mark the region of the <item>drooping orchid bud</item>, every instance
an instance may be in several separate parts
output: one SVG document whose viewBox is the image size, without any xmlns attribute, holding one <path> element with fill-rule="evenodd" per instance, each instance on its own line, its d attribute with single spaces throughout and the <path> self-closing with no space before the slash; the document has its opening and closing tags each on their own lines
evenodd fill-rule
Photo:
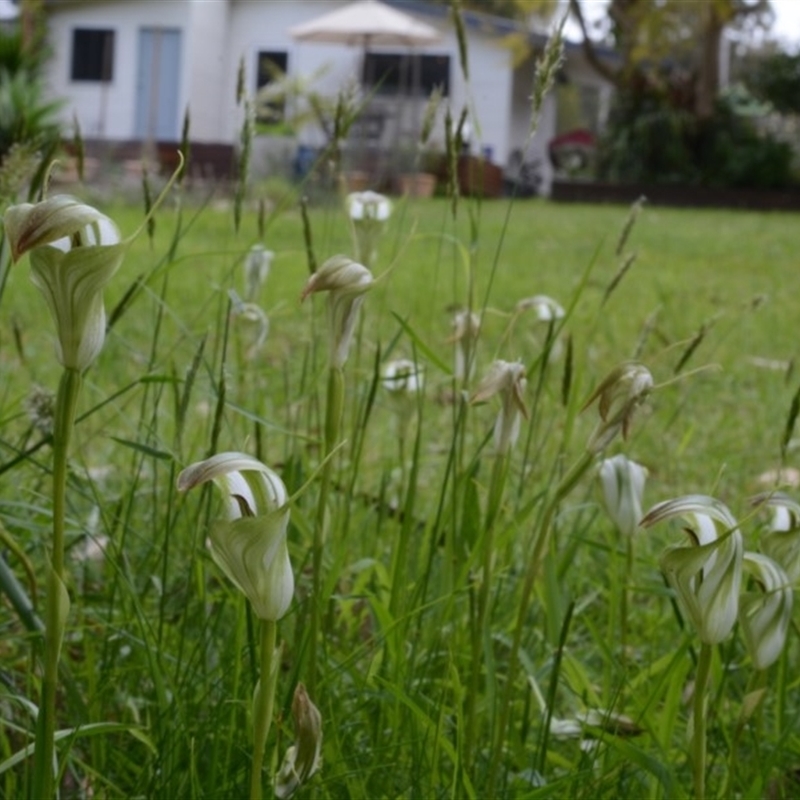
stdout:
<svg viewBox="0 0 800 800">
<path fill-rule="evenodd" d="M 620 432 L 623 438 L 627 438 L 633 416 L 636 410 L 650 393 L 654 385 L 652 376 L 648 369 L 641 364 L 630 362 L 621 365 L 615 369 L 603 380 L 584 405 L 584 410 L 598 398 L 600 421 L 591 436 L 586 448 L 591 452 L 600 453 Z"/>
<path fill-rule="evenodd" d="M 739 611 L 739 620 L 743 637 L 755 669 L 764 670 L 776 661 L 784 647 L 791 618 L 793 595 L 788 575 L 774 560 L 759 553 L 745 552 L 743 558 L 743 569 L 753 577 L 760 590 L 744 592 L 740 598 Z"/>
<path fill-rule="evenodd" d="M 319 770 L 321 763 L 322 729 L 322 720 L 320 712 L 308 696 L 305 686 L 301 683 L 296 687 L 292 703 L 292 714 L 295 726 L 296 742 L 288 748 L 275 781 L 274 793 L 279 800 L 286 800 L 311 777 Z"/>
<path fill-rule="evenodd" d="M 481 320 L 478 314 L 465 310 L 456 313 L 452 321 L 453 333 L 448 341 L 455 344 L 454 359 L 454 376 L 457 381 L 464 381 L 472 376 L 475 366 L 474 352 L 481 325 Z"/>
<path fill-rule="evenodd" d="M 647 472 L 646 468 L 619 453 L 614 457 L 603 460 L 599 469 L 599 476 L 602 487 L 605 508 L 620 532 L 626 536 L 633 536 L 642 518 L 642 501 Z"/>
<path fill-rule="evenodd" d="M 311 294 L 324 291 L 328 291 L 329 327 L 331 338 L 331 366 L 341 368 L 346 361 L 353 332 L 359 309 L 363 301 L 365 293 L 371 288 L 373 280 L 370 270 L 344 255 L 336 255 L 326 261 L 309 279 L 301 295 L 301 301 Z"/>
<path fill-rule="evenodd" d="M 742 572 L 743 544 L 737 521 L 725 505 L 712 497 L 700 495 L 689 495 L 660 503 L 652 508 L 640 523 L 645 528 L 674 517 L 683 517 L 692 526 L 685 529 L 691 540 L 689 547 L 673 547 L 664 552 L 659 563 L 683 610 L 694 626 L 702 642 L 709 644 L 719 643 L 729 634 L 737 618 Z"/>
<path fill-rule="evenodd" d="M 179 474 L 177 483 L 179 491 L 185 491 L 210 480 L 224 493 L 227 506 L 227 518 L 212 524 L 209 538 L 211 555 L 219 567 L 249 600 L 256 615 L 263 620 L 277 621 L 287 612 L 293 596 L 294 580 L 287 545 L 287 531 L 289 520 L 288 496 L 284 484 L 276 473 L 251 456 L 236 452 L 225 452 L 189 466 Z"/>
<path fill-rule="evenodd" d="M 4 216 L 5 230 L 14 262 L 26 253 L 30 254 L 32 280 L 44 297 L 56 326 L 57 338 L 57 358 L 65 368 L 83 371 L 95 360 L 104 344 L 106 321 L 102 292 L 121 265 L 126 247 L 114 222 L 96 209 L 68 196 L 59 195 L 35 204 L 22 204 L 9 207 Z"/>
<path fill-rule="evenodd" d="M 274 255 L 274 251 L 266 250 L 263 244 L 256 244 L 250 249 L 244 263 L 246 293 L 245 298 L 249 301 L 253 301 L 268 278 Z"/>
<path fill-rule="evenodd" d="M 502 405 L 495 422 L 494 431 L 494 445 L 496 454 L 506 454 L 513 448 L 519 436 L 522 416 L 527 418 L 528 414 L 524 401 L 524 393 L 527 382 L 525 376 L 525 368 L 521 362 L 508 362 L 501 360 L 496 360 L 478 387 L 472 399 L 472 403 L 483 402 L 496 394 L 500 395 Z"/>
</svg>

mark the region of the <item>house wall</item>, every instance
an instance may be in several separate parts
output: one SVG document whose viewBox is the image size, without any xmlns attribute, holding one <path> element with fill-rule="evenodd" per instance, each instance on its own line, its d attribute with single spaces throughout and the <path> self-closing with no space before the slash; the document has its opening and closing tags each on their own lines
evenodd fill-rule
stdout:
<svg viewBox="0 0 800 800">
<path fill-rule="evenodd" d="M 226 2 L 210 2 L 206 0 L 191 0 L 190 21 L 187 34 L 187 57 L 185 61 L 188 79 L 188 106 L 190 110 L 191 136 L 193 141 L 208 142 L 230 142 L 226 116 L 223 112 L 235 88 L 235 77 L 232 85 L 229 80 L 229 59 L 227 46 L 230 33 L 230 4 Z"/>
<path fill-rule="evenodd" d="M 45 80 L 49 93 L 54 97 L 68 100 L 60 114 L 65 126 L 70 126 L 74 117 L 78 119 L 83 135 L 88 138 L 115 139 L 130 139 L 134 132 L 139 28 L 143 26 L 173 28 L 184 31 L 182 44 L 184 54 L 188 51 L 185 33 L 193 0 L 138 0 L 133 2 L 62 3 L 48 7 L 48 39 L 53 54 L 46 67 Z M 113 29 L 115 34 L 113 79 L 110 83 L 71 81 L 72 35 L 75 28 Z M 180 76 L 179 93 L 182 108 L 186 106 L 189 90 L 188 70 Z"/>
</svg>

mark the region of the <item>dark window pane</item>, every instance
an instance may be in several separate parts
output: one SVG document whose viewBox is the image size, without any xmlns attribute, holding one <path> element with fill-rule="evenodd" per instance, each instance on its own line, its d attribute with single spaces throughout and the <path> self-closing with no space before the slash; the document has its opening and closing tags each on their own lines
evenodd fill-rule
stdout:
<svg viewBox="0 0 800 800">
<path fill-rule="evenodd" d="M 110 82 L 113 78 L 114 44 L 114 30 L 90 29 L 74 29 L 73 34 L 73 41 L 71 75 L 72 80 L 79 81 L 99 81 Z"/>
<path fill-rule="evenodd" d="M 288 53 L 284 51 L 260 51 L 257 58 L 256 79 L 256 91 L 263 89 L 282 77 L 288 70 Z M 259 123 L 276 123 L 283 122 L 285 118 L 285 102 L 283 98 L 266 101 L 258 100 L 256 118 Z"/>
<path fill-rule="evenodd" d="M 445 96 L 449 96 L 450 70 L 450 58 L 446 55 L 422 55 L 375 53 L 367 53 L 364 62 L 363 83 L 369 88 L 375 87 L 379 94 L 401 94 L 429 96 L 435 87 L 439 87 Z"/>
</svg>

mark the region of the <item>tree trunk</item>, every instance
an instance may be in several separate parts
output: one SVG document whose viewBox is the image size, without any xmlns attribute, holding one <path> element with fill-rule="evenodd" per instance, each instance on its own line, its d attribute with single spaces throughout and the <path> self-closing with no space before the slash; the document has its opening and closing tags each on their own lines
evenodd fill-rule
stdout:
<svg viewBox="0 0 800 800">
<path fill-rule="evenodd" d="M 695 98 L 695 113 L 699 120 L 708 120 L 713 116 L 717 97 L 720 89 L 720 64 L 721 50 L 723 46 L 723 33 L 725 24 L 718 11 L 715 3 L 707 3 L 704 16 L 699 44 L 700 48 Z"/>
</svg>

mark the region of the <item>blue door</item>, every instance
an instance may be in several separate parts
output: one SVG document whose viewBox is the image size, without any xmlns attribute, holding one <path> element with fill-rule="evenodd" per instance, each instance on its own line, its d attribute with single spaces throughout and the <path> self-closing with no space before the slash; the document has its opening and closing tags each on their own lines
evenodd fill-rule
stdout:
<svg viewBox="0 0 800 800">
<path fill-rule="evenodd" d="M 137 69 L 135 138 L 148 141 L 176 141 L 179 136 L 179 101 L 181 50 L 181 33 L 180 29 L 155 28 L 141 28 L 139 32 L 138 63 Z"/>
</svg>

